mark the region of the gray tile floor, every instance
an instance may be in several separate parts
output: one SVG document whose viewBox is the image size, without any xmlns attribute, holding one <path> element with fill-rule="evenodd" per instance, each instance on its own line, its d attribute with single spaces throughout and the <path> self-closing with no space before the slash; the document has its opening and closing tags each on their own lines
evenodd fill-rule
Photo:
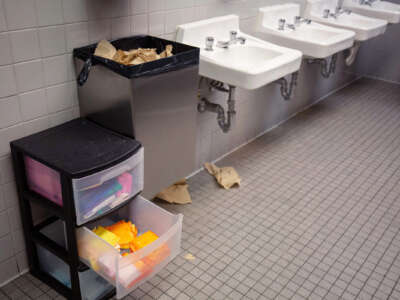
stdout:
<svg viewBox="0 0 400 300">
<path fill-rule="evenodd" d="M 183 252 L 159 274 L 129 295 L 127 299 L 339 299 L 400 299 L 400 86 L 367 79 L 361 79 L 269 133 L 237 151 L 217 164 L 234 166 L 244 180 L 240 188 L 227 191 L 219 188 L 207 173 L 201 172 L 189 181 L 193 204 L 184 206 L 163 205 L 168 210 L 184 213 Z M 41 299 L 56 298 L 57 294 L 26 274 L 0 290 L 5 294 L 20 299 Z M 183 257 L 189 253 L 197 258 L 189 262 Z"/>
</svg>

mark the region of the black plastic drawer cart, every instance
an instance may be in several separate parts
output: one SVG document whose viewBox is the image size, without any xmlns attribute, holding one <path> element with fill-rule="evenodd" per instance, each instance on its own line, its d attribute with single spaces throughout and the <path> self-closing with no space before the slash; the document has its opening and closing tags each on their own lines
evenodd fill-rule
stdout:
<svg viewBox="0 0 400 300">
<path fill-rule="evenodd" d="M 77 230 L 81 225 L 93 222 L 122 208 L 131 202 L 143 189 L 143 149 L 140 143 L 133 139 L 112 132 L 82 118 L 64 124 L 18 140 L 11 143 L 11 148 L 26 246 L 31 273 L 36 277 L 69 299 L 107 299 L 115 294 L 115 287 L 81 262 L 78 251 Z M 128 180 L 130 189 L 119 198 L 115 206 L 116 198 L 108 204 L 88 203 L 94 199 L 99 202 L 104 192 L 104 187 L 113 185 L 122 173 Z M 52 216 L 35 225 L 32 215 L 31 203 L 35 203 L 48 211 Z M 58 173 L 59 186 L 54 187 L 54 178 L 49 176 L 48 170 Z M 36 181 L 47 186 L 34 186 Z M 46 192 L 51 194 L 52 200 L 45 196 Z M 82 188 L 86 184 L 91 189 L 87 190 Z M 82 192 L 76 192 L 80 187 Z M 55 203 L 59 197 L 60 203 Z"/>
</svg>

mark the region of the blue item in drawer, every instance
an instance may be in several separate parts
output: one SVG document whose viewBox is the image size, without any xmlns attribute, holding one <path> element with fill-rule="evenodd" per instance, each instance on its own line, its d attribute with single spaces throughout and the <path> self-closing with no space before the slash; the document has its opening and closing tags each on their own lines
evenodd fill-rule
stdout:
<svg viewBox="0 0 400 300">
<path fill-rule="evenodd" d="M 87 217 L 92 216 L 102 209 L 103 207 L 107 206 L 112 203 L 115 198 L 115 194 L 123 188 L 121 184 L 119 183 L 117 179 L 113 179 L 106 182 L 101 185 L 89 190 L 81 192 L 81 209 Z"/>
</svg>

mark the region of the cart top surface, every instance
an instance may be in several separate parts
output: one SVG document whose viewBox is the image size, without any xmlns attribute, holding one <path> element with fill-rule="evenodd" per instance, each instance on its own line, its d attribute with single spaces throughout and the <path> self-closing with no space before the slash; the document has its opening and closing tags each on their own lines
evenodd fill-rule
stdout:
<svg viewBox="0 0 400 300">
<path fill-rule="evenodd" d="M 137 141 L 104 128 L 84 118 L 78 118 L 63 124 L 17 140 L 11 143 L 12 147 L 26 154 L 52 168 L 67 175 L 75 178 L 89 175 L 118 163 L 134 154 L 141 148 L 141 144 Z"/>
</svg>

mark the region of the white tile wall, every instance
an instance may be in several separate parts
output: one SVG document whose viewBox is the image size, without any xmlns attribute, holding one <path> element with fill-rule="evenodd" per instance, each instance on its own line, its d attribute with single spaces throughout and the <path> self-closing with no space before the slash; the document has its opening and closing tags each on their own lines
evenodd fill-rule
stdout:
<svg viewBox="0 0 400 300">
<path fill-rule="evenodd" d="M 21 94 L 19 96 L 22 119 L 25 121 L 38 118 L 47 114 L 47 98 L 46 93 L 44 88 L 37 90 Z"/>
<path fill-rule="evenodd" d="M 11 46 L 9 35 L 8 33 L 3 33 L 1 34 L 0 35 L 0 65 L 4 65 L 11 64 L 13 61 Z"/>
<path fill-rule="evenodd" d="M 0 32 L 7 30 L 6 22 L 5 17 L 4 9 L 3 0 L 0 0 Z"/>
<path fill-rule="evenodd" d="M 18 205 L 18 199 L 15 182 L 13 181 L 10 182 L 3 185 L 3 196 L 5 207 L 6 209 L 14 207 Z"/>
<path fill-rule="evenodd" d="M 41 88 L 44 86 L 44 80 L 43 63 L 41 59 L 33 60 L 26 62 L 15 64 L 15 73 L 17 84 L 17 90 L 21 93 Z"/>
<path fill-rule="evenodd" d="M 12 238 L 11 234 L 8 234 L 0 238 L 0 249 L 2 249 L 2 251 L 0 253 L 0 261 L 3 261 L 13 256 Z"/>
<path fill-rule="evenodd" d="M 19 264 L 18 266 L 16 257 L 13 257 L 4 261 L 0 262 L 0 270 L 1 268 L 2 272 L 0 272 L 0 282 L 5 282 L 18 275 L 19 271 Z"/>
<path fill-rule="evenodd" d="M 75 22 L 86 21 L 88 17 L 87 14 L 87 1 L 85 0 L 62 0 L 63 10 L 64 22 L 67 23 L 71 23 Z"/>
<path fill-rule="evenodd" d="M 17 90 L 16 88 L 16 84 L 14 71 L 14 67 L 12 65 L 8 65 L 6 66 L 0 67 L 0 97 L 4 97 L 9 96 L 15 94 Z"/>
<path fill-rule="evenodd" d="M 0 212 L 3 212 L 6 208 L 5 198 L 4 193 L 3 191 L 4 187 L 0 186 Z M 8 223 L 8 219 L 7 216 L 3 216 L 3 218 L 6 218 Z M 3 220 L 2 221 L 3 223 Z"/>
<path fill-rule="evenodd" d="M 37 13 L 35 7 L 35 0 L 3 0 L 4 10 L 5 8 L 7 28 L 10 30 L 15 30 L 25 28 L 29 28 L 33 27 L 37 25 Z"/>
<path fill-rule="evenodd" d="M 2 237 L 10 233 L 10 227 L 7 213 L 8 212 L 4 211 L 0 213 L 0 237 Z"/>
<path fill-rule="evenodd" d="M 15 62 L 27 61 L 27 60 L 39 58 L 40 57 L 40 53 L 39 38 L 37 28 L 33 29 L 28 29 L 10 32 L 11 45 L 13 50 L 13 55 Z"/>
<path fill-rule="evenodd" d="M 59 56 L 55 56 L 47 58 L 43 60 L 44 72 L 45 83 L 47 86 L 59 84 L 63 83 L 68 81 L 68 72 L 67 63 L 68 65 L 67 59 L 68 59 L 67 55 L 61 55 Z"/>
<path fill-rule="evenodd" d="M 15 124 L 21 121 L 21 118 L 19 105 L 17 100 L 17 96 L 13 96 L 9 97 L 0 99 L 0 128 L 4 128 Z"/>
<path fill-rule="evenodd" d="M 41 54 L 42 57 L 46 57 L 56 55 L 62 54 L 66 52 L 66 51 L 65 25 L 55 26 L 40 28 L 39 31 L 39 38 Z"/>
<path fill-rule="evenodd" d="M 41 26 L 46 26 L 50 25 L 61 24 L 64 22 L 62 6 L 62 0 L 36 0 L 36 4 L 38 21 L 38 25 Z"/>
<path fill-rule="evenodd" d="M 75 77 L 71 52 L 73 48 L 97 41 L 103 38 L 109 39 L 139 33 L 149 33 L 173 39 L 176 24 L 224 14 L 235 13 L 241 16 L 243 25 L 251 24 L 256 14 L 256 8 L 273 3 L 282 2 L 275 0 L 68 0 L 0 0 L 0 239 L 0 284 L 27 268 L 27 263 L 20 231 L 21 225 L 10 155 L 9 142 L 15 139 L 67 121 L 79 115 Z M 286 118 L 290 114 L 346 81 L 349 77 L 339 80 L 340 74 L 330 83 L 324 85 L 324 89 L 312 93 L 306 92 L 314 83 L 303 82 L 299 88 L 300 97 L 293 102 L 284 102 L 277 94 L 277 86 L 266 87 L 256 92 L 237 91 L 238 113 L 236 123 L 231 133 L 222 134 L 216 124 L 215 115 L 207 113 L 199 116 L 197 166 L 206 161 L 212 160 L 241 144 L 267 128 Z M 224 95 L 211 95 L 215 100 L 224 104 Z M 304 2 L 304 0 L 284 0 L 288 2 Z M 316 95 L 308 99 L 309 94 Z"/>
</svg>

